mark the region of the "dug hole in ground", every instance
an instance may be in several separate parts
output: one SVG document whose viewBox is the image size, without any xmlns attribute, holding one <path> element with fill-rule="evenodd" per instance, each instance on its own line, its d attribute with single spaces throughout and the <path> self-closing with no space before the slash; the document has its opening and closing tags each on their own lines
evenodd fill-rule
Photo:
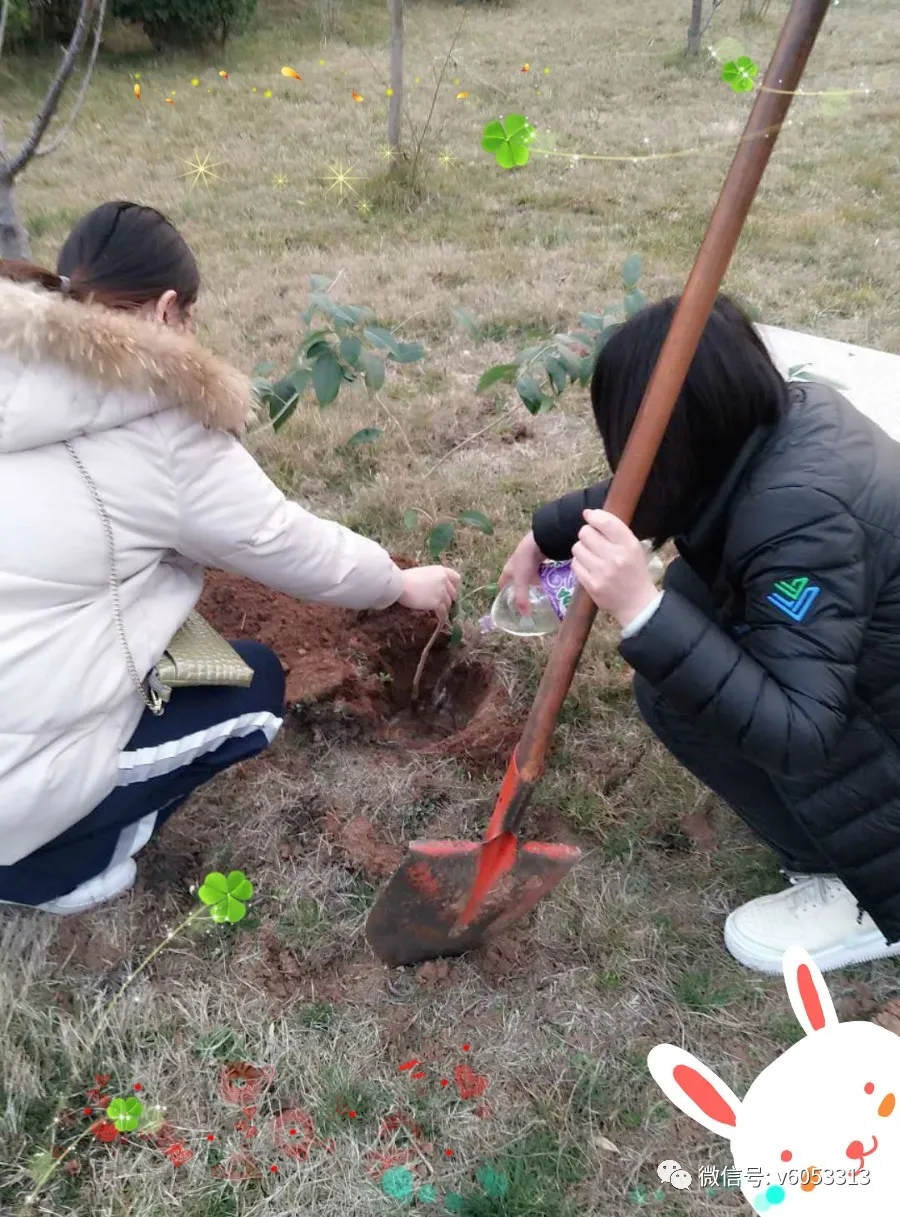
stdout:
<svg viewBox="0 0 900 1217">
<path fill-rule="evenodd" d="M 508 693 L 488 662 L 473 658 L 466 644 L 451 646 L 449 627 L 441 630 L 430 647 L 419 677 L 417 696 L 413 701 L 416 674 L 437 625 L 433 614 L 412 612 L 397 605 L 385 611 L 355 611 L 297 601 L 244 579 L 218 571 L 208 571 L 199 610 L 229 640 L 257 639 L 276 650 L 286 672 L 287 730 L 306 729 L 320 741 L 340 736 L 383 747 L 386 759 L 409 759 L 409 755 L 459 760 L 478 773 L 500 772 L 515 746 L 524 720 L 524 709 L 512 706 Z M 342 817 L 333 807 L 325 814 L 325 836 L 347 856 L 347 861 L 375 880 L 388 878 L 403 857 L 402 844 L 384 842 L 369 819 L 361 816 Z M 397 564 L 406 568 L 414 564 L 399 556 Z"/>
</svg>

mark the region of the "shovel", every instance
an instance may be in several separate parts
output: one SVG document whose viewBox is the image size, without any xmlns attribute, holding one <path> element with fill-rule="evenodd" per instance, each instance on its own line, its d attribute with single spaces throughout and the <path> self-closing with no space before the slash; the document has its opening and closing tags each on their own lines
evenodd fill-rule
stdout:
<svg viewBox="0 0 900 1217">
<path fill-rule="evenodd" d="M 582 588 L 578 587 L 559 633 L 515 753 L 511 759 L 483 843 L 443 840 L 411 842 L 405 859 L 381 893 L 368 918 L 367 937 L 377 957 L 390 966 L 410 965 L 435 958 L 462 954 L 478 946 L 524 916 L 567 875 L 582 853 L 569 845 L 519 841 L 517 834 L 542 767 L 562 707 L 598 610 Z M 630 523 L 778 135 L 829 6 L 829 0 L 794 0 L 728 173 L 606 499 L 605 509 Z"/>
</svg>

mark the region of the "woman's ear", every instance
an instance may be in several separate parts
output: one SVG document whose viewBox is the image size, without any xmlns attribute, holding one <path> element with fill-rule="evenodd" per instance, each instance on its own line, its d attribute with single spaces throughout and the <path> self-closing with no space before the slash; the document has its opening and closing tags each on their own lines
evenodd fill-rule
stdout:
<svg viewBox="0 0 900 1217">
<path fill-rule="evenodd" d="M 169 289 L 161 295 L 155 305 L 154 314 L 157 321 L 164 325 L 175 325 L 181 323 L 177 304 L 177 292 L 173 289 Z"/>
</svg>

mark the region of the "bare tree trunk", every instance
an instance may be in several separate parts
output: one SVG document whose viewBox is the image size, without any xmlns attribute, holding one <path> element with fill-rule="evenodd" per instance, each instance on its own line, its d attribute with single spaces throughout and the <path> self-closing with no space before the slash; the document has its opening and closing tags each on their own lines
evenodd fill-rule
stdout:
<svg viewBox="0 0 900 1217">
<path fill-rule="evenodd" d="M 0 258 L 30 258 L 28 237 L 17 210 L 14 193 L 15 179 L 34 158 L 50 154 L 64 142 L 78 117 L 85 100 L 98 55 L 108 0 L 81 0 L 77 20 L 72 36 L 30 131 L 16 152 L 7 151 L 0 123 Z M 62 96 L 72 76 L 93 23 L 94 27 L 94 41 L 85 66 L 80 88 L 67 121 L 59 126 L 52 139 L 45 139 L 52 121 L 57 114 Z M 2 46 L 10 7 L 9 0 L 0 0 L 0 51 Z"/>
<path fill-rule="evenodd" d="M 14 181 L 9 175 L 0 173 L 0 258 L 30 260 L 31 255 L 27 234 L 19 216 L 14 193 Z"/>
<path fill-rule="evenodd" d="M 390 20 L 390 44 L 391 92 L 388 120 L 388 142 L 394 161 L 398 160 L 401 153 L 401 128 L 403 97 L 404 37 L 404 19 L 403 0 L 388 0 Z"/>
<path fill-rule="evenodd" d="M 687 35 L 687 53 L 694 56 L 699 54 L 701 46 L 703 7 L 703 0 L 691 0 L 691 17 Z"/>
</svg>

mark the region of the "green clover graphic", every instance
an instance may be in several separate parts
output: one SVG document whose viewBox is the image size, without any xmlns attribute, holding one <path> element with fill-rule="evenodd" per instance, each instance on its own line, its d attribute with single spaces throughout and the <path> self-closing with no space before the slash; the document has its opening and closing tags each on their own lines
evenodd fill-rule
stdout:
<svg viewBox="0 0 900 1217">
<path fill-rule="evenodd" d="M 743 92 L 751 90 L 754 86 L 754 78 L 758 73 L 758 66 L 753 60 L 746 56 L 742 56 L 734 60 L 725 63 L 722 70 L 721 79 L 729 84 L 734 92 Z"/>
<path fill-rule="evenodd" d="M 483 130 L 482 149 L 495 155 L 498 166 L 507 169 L 524 166 L 530 158 L 529 146 L 535 137 L 536 130 L 523 115 L 510 113 L 505 119 L 488 123 Z"/>
<path fill-rule="evenodd" d="M 243 919 L 247 910 L 244 902 L 253 895 L 253 886 L 242 871 L 237 870 L 229 873 L 227 877 L 220 872 L 213 872 L 207 875 L 203 885 L 199 888 L 198 895 L 203 904 L 209 906 L 212 920 L 218 923 L 235 923 Z"/>
<path fill-rule="evenodd" d="M 111 1101 L 106 1112 L 107 1118 L 119 1132 L 131 1132 L 138 1128 L 144 1108 L 140 1100 L 133 1097 L 116 1098 Z"/>
<path fill-rule="evenodd" d="M 381 1182 L 382 1190 L 389 1196 L 403 1203 L 408 1203 L 412 1201 L 414 1193 L 414 1175 L 405 1167 L 398 1166 L 389 1168 L 382 1177 Z"/>
</svg>

